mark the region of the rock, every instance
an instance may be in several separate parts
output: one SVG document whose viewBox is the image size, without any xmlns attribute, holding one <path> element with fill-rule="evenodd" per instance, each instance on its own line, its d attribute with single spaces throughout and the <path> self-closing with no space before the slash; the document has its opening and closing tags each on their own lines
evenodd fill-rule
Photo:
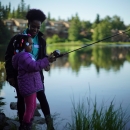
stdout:
<svg viewBox="0 0 130 130">
<path fill-rule="evenodd" d="M 0 125 L 2 125 L 6 119 L 6 117 L 4 113 L 0 113 Z"/>
<path fill-rule="evenodd" d="M 13 110 L 17 110 L 17 102 L 11 102 L 10 104 L 10 108 Z M 40 105 L 41 104 L 37 103 L 37 109 L 41 109 Z"/>
<path fill-rule="evenodd" d="M 34 116 L 34 118 L 33 122 L 37 124 L 45 124 L 46 123 L 44 118 L 38 116 Z"/>
<path fill-rule="evenodd" d="M 11 102 L 10 104 L 10 108 L 13 110 L 17 110 L 17 103 L 15 102 Z"/>
<path fill-rule="evenodd" d="M 0 130 L 11 130 L 12 128 L 17 129 L 18 129 L 19 125 L 20 125 L 19 121 L 13 120 L 15 119 L 10 119 L 7 117 L 6 117 L 4 113 L 0 113 Z M 37 125 L 40 125 L 45 124 L 45 119 L 39 116 L 34 116 L 34 118 L 33 123 Z"/>
<path fill-rule="evenodd" d="M 0 97 L 0 101 L 1 100 L 6 98 Z"/>
<path fill-rule="evenodd" d="M 20 125 L 20 123 L 18 121 L 14 120 L 10 120 L 12 119 L 6 121 L 6 123 L 8 123 L 11 127 L 13 125 L 17 127 L 21 126 Z"/>
<path fill-rule="evenodd" d="M 2 130 L 11 130 L 12 127 L 16 127 L 16 125 L 14 124 L 12 124 L 11 120 L 8 119 L 8 117 L 6 117 L 4 113 L 0 113 L 0 128 L 2 128 Z"/>
<path fill-rule="evenodd" d="M 17 130 L 20 124 L 18 123 L 20 122 L 12 119 L 8 119 L 10 118 L 6 117 L 4 113 L 0 113 L 0 127 L 1 129 L 1 125 L 2 123 L 2 128 L 4 123 L 4 127 L 3 130 L 10 130 L 13 126 L 13 128 L 17 128 Z M 35 110 L 33 123 L 39 125 L 45 124 L 45 119 L 41 117 L 41 115 L 38 110 L 41 109 L 40 104 L 37 104 L 37 109 Z M 13 110 L 17 110 L 17 103 L 15 102 L 11 102 L 10 105 L 10 109 Z"/>
<path fill-rule="evenodd" d="M 34 113 L 34 116 L 41 116 L 41 115 L 38 110 L 37 108 Z"/>
</svg>

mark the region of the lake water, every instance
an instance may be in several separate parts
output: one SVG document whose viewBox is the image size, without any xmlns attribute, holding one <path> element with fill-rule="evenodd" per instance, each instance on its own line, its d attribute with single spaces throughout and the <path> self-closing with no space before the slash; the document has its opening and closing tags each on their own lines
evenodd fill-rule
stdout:
<svg viewBox="0 0 130 130">
<path fill-rule="evenodd" d="M 63 124 L 71 120 L 71 110 L 73 110 L 72 102 L 78 103 L 79 101 L 89 98 L 94 102 L 95 98 L 97 102 L 98 107 L 100 107 L 103 101 L 106 107 L 110 105 L 110 102 L 114 99 L 115 108 L 119 108 L 120 103 L 124 111 L 127 110 L 127 115 L 130 115 L 130 100 L 129 102 L 130 96 L 130 45 L 110 45 L 106 46 L 98 45 L 93 45 L 93 46 L 82 49 L 78 51 L 70 53 L 69 55 L 59 58 L 51 65 L 51 69 L 48 73 L 44 71 L 45 81 L 45 91 L 50 107 L 52 114 L 59 113 L 59 119 L 65 119 Z M 0 72 L 1 78 L 0 93 L 0 97 L 4 97 L 3 101 L 7 104 L 2 107 L 7 116 L 12 117 L 16 117 L 17 114 L 15 110 L 10 110 L 10 102 L 16 102 L 16 93 L 13 87 L 10 86 L 5 80 L 5 71 L 3 67 L 1 67 Z M 58 48 L 62 52 L 67 52 L 76 48 L 63 46 L 61 47 L 48 47 L 48 52 L 51 52 Z M 4 53 L 0 50 L 1 56 L 0 54 L 1 64 L 4 62 L 3 57 Z M 130 122 L 127 126 L 130 128 Z M 40 110 L 41 115 L 43 115 Z M 86 103 L 87 105 L 87 100 Z"/>
</svg>

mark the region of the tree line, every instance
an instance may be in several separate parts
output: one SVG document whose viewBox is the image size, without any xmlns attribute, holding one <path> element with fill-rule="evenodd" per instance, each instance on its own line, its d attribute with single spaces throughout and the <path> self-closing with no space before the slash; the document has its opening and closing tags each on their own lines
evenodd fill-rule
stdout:
<svg viewBox="0 0 130 130">
<path fill-rule="evenodd" d="M 116 15 L 112 17 L 106 16 L 105 18 L 101 19 L 100 20 L 100 16 L 98 13 L 97 15 L 94 22 L 92 23 L 89 21 L 81 21 L 78 15 L 78 13 L 76 13 L 75 16 L 73 16 L 67 20 L 65 21 L 68 22 L 69 22 L 70 26 L 68 30 L 68 38 L 66 39 L 61 38 L 57 35 L 55 35 L 50 38 L 48 38 L 48 42 L 49 40 L 51 44 L 52 41 L 58 42 L 70 41 L 75 41 L 80 40 L 85 41 L 90 40 L 95 41 L 100 40 L 106 37 L 111 35 L 112 30 L 125 30 L 130 29 L 130 25 L 125 25 L 123 21 L 120 17 Z M 12 8 L 10 1 L 8 5 L 5 6 L 4 7 L 0 1 L 0 38 L 4 39 L 3 40 L 2 43 L 7 42 L 6 34 L 8 36 L 8 40 L 11 36 L 10 31 L 6 28 L 2 21 L 6 19 L 12 18 L 16 18 L 25 19 L 25 16 L 29 9 L 30 9 L 30 5 L 25 5 L 27 4 L 23 1 L 25 0 L 21 0 L 20 4 L 17 7 L 17 9 Z M 51 18 L 51 15 L 49 11 L 47 18 L 49 20 L 53 21 L 57 21 L 55 18 Z M 45 31 L 45 24 L 44 22 L 41 28 L 41 29 L 44 34 Z M 127 31 L 127 35 L 130 36 L 130 30 L 128 33 Z M 112 40 L 110 39 L 106 40 L 109 42 Z M 5 32 L 7 33 L 2 33 Z M 60 18 L 59 20 L 61 20 Z"/>
<path fill-rule="evenodd" d="M 25 5 L 27 4 L 23 1 L 25 0 L 21 0 L 20 4 L 17 6 L 17 9 L 13 8 L 12 10 L 12 6 L 10 1 L 9 4 L 5 6 L 1 4 L 3 3 L 1 1 L 0 3 L 0 19 L 4 19 L 3 20 L 11 18 L 16 18 L 25 19 L 26 14 L 30 8 L 30 5 Z"/>
<path fill-rule="evenodd" d="M 116 15 L 112 17 L 107 16 L 103 19 L 100 19 L 100 15 L 98 13 L 95 20 L 92 24 L 90 21 L 81 21 L 77 13 L 76 15 L 71 17 L 67 22 L 71 23 L 70 24 L 70 26 L 68 30 L 68 37 L 67 39 L 63 39 L 55 35 L 53 37 L 46 39 L 49 41 L 47 42 L 53 43 L 55 40 L 55 42 L 69 41 L 77 41 L 79 40 L 83 42 L 92 41 L 97 41 L 105 38 L 109 36 L 114 35 L 117 33 L 119 33 L 120 30 L 123 31 L 130 29 L 130 25 L 125 25 L 124 23 L 119 16 Z M 129 30 L 126 34 L 120 35 L 113 38 L 111 38 L 104 41 L 108 42 L 130 42 L 130 32 Z"/>
</svg>

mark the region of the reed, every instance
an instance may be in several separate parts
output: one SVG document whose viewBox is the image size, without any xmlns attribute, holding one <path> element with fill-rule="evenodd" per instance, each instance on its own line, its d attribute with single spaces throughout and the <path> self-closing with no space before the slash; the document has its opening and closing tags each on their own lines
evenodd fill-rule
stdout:
<svg viewBox="0 0 130 130">
<path fill-rule="evenodd" d="M 79 101 L 77 105 L 76 104 L 73 100 L 72 102 L 73 106 L 72 113 L 72 119 L 71 123 L 67 123 L 67 129 L 70 130 L 128 130 L 128 128 L 126 128 L 127 123 L 130 123 L 130 115 L 127 115 L 127 111 L 123 111 L 121 104 L 120 104 L 119 108 L 115 108 L 114 101 L 114 100 L 111 101 L 108 107 L 105 106 L 104 103 L 102 103 L 99 108 L 95 98 L 94 104 L 91 99 L 90 99 Z"/>
</svg>

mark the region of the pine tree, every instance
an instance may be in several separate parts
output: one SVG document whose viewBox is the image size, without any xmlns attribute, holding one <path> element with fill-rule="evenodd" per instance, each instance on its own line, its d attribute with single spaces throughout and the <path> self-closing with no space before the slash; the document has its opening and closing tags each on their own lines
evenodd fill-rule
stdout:
<svg viewBox="0 0 130 130">
<path fill-rule="evenodd" d="M 80 33 L 81 25 L 80 20 L 77 14 L 76 15 L 75 17 L 72 17 L 72 19 L 70 23 L 70 27 L 68 31 L 69 36 L 69 40 L 74 41 L 78 40 L 80 37 Z"/>
</svg>

